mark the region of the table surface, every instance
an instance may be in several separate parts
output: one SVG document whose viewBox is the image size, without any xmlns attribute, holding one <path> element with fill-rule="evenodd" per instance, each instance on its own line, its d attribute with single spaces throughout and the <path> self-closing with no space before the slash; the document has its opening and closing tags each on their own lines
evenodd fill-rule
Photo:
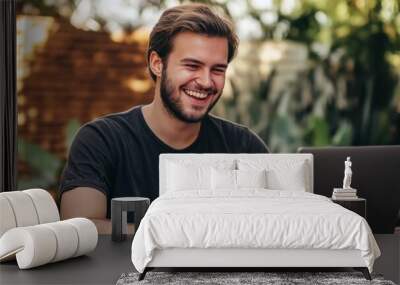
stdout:
<svg viewBox="0 0 400 285">
<path fill-rule="evenodd" d="M 139 197 L 121 197 L 117 198 L 112 198 L 112 201 L 123 202 L 136 202 L 149 201 L 150 203 L 150 199 L 149 198 Z"/>
<path fill-rule="evenodd" d="M 131 262 L 130 253 L 132 238 L 130 235 L 124 242 L 111 242 L 111 235 L 100 235 L 96 250 L 87 255 L 46 265 L 39 267 L 26 270 L 19 270 L 15 261 L 0 264 L 0 284 L 4 285 L 7 284 L 115 284 L 122 273 L 135 271 Z M 385 278 L 393 281 L 398 284 L 400 280 L 400 235 L 374 235 L 382 252 L 382 256 L 375 261 L 374 272 L 384 274 Z"/>
</svg>

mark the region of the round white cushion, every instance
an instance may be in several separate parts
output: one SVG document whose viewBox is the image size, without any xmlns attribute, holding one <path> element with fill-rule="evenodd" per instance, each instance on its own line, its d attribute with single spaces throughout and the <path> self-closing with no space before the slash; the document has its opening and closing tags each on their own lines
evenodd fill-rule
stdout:
<svg viewBox="0 0 400 285">
<path fill-rule="evenodd" d="M 50 229 L 37 225 L 35 226 L 14 228 L 6 232 L 0 239 L 0 260 L 16 254 L 17 263 L 20 269 L 26 269 L 42 265 L 50 262 L 53 258 L 56 252 L 57 246 L 56 238 L 54 234 Z"/>
<path fill-rule="evenodd" d="M 35 206 L 36 211 L 38 215 L 39 223 L 40 224 L 48 223 L 58 221 L 60 220 L 58 209 L 55 202 L 53 198 L 48 191 L 41 189 L 29 189 L 22 192 L 29 195 L 33 202 Z"/>
<path fill-rule="evenodd" d="M 1 216 L 0 225 L 0 237 L 8 230 L 15 227 L 31 226 L 33 225 L 59 221 L 60 219 L 57 206 L 54 200 L 47 190 L 40 189 L 27 189 L 29 190 L 5 192 L 0 193 L 0 212 Z"/>
<path fill-rule="evenodd" d="M 17 227 L 16 222 L 12 207 L 11 206 L 9 200 L 4 197 L 0 195 L 0 237 L 8 230 Z"/>
<path fill-rule="evenodd" d="M 68 223 L 64 222 L 55 222 L 53 223 L 43 224 L 43 226 L 48 228 L 54 233 L 56 237 L 57 247 L 56 253 L 51 262 L 56 262 L 62 260 L 67 259 L 75 255 L 78 248 L 78 241 L 79 239 L 77 231 L 73 227 L 73 226 Z"/>
<path fill-rule="evenodd" d="M 35 225 L 39 223 L 38 216 L 33 202 L 29 195 L 21 191 L 14 191 L 10 192 L 1 192 L 1 196 L 6 198 L 9 201 L 15 217 L 17 227 L 21 227 Z"/>
<path fill-rule="evenodd" d="M 85 254 L 95 249 L 98 239 L 98 235 L 96 227 L 92 221 L 84 218 L 76 218 L 47 224 L 43 224 L 27 227 L 19 227 L 8 230 L 0 239 L 0 261 L 6 260 L 11 256 L 16 254 L 17 263 L 20 269 L 26 269 L 42 265 L 47 263 L 54 262 Z"/>
<path fill-rule="evenodd" d="M 75 252 L 74 257 L 82 255 L 95 249 L 98 241 L 98 233 L 95 224 L 91 221 L 85 218 L 74 218 L 67 220 L 64 221 L 73 226 L 76 230 L 78 234 L 78 238 L 79 238 L 77 251 Z"/>
</svg>

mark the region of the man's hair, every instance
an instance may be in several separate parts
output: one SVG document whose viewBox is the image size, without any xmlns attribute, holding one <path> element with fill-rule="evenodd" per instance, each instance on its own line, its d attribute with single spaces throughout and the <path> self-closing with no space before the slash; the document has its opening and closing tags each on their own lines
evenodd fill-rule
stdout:
<svg viewBox="0 0 400 285">
<path fill-rule="evenodd" d="M 227 38 L 228 44 L 228 64 L 232 59 L 236 52 L 239 40 L 234 30 L 232 22 L 228 19 L 211 10 L 207 5 L 201 4 L 186 4 L 167 9 L 162 14 L 159 20 L 151 32 L 147 52 L 148 69 L 153 80 L 156 81 L 156 75 L 150 70 L 150 55 L 152 51 L 156 52 L 165 63 L 172 49 L 172 45 L 174 38 L 178 33 L 185 32 L 191 32 L 204 35 L 223 37 Z"/>
</svg>

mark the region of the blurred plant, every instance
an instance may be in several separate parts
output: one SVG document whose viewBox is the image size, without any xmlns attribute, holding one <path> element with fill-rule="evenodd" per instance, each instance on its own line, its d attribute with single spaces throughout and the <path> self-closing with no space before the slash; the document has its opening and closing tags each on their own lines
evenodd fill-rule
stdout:
<svg viewBox="0 0 400 285">
<path fill-rule="evenodd" d="M 253 18 L 258 21 L 264 34 L 259 41 L 281 43 L 283 38 L 287 46 L 263 50 L 262 45 L 254 45 L 240 60 L 240 53 L 232 67 L 248 65 L 247 74 L 234 71 L 230 79 L 232 96 L 225 100 L 225 108 L 232 109 L 228 111 L 219 109 L 216 113 L 225 116 L 232 114 L 242 114 L 229 119 L 247 124 L 259 133 L 273 151 L 283 152 L 296 150 L 299 146 L 400 144 L 400 91 L 399 87 L 400 35 L 400 4 L 396 1 L 344 1 L 303 1 L 289 14 L 282 12 L 282 4 L 286 1 L 275 1 L 275 8 L 276 22 L 267 25 L 263 19 L 264 11 L 255 9 L 252 5 L 252 1 L 246 1 Z M 266 63 L 276 70 L 259 77 L 258 83 L 254 84 L 254 75 L 248 70 L 255 69 L 260 71 Z M 283 53 L 277 61 L 265 63 L 262 58 L 262 54 L 271 54 L 277 51 Z M 302 43 L 306 49 L 307 56 L 303 59 L 298 47 L 292 43 Z M 250 53 L 260 55 L 256 60 L 249 60 Z M 299 57 L 302 59 L 303 69 L 297 68 Z M 247 96 L 247 100 L 237 100 L 242 96 Z M 280 68 L 291 64 L 293 68 Z M 291 53 L 296 54 L 287 60 Z"/>
<path fill-rule="evenodd" d="M 18 189 L 41 188 L 49 190 L 51 189 L 55 190 L 58 184 L 58 180 L 65 163 L 65 159 L 62 159 L 38 146 L 38 145 L 31 143 L 20 137 L 18 139 L 18 158 L 28 164 L 32 173 L 28 176 L 22 177 L 18 177 Z M 67 149 L 69 149 L 75 135 L 81 124 L 75 119 L 71 119 L 68 123 L 65 129 L 66 145 Z"/>
</svg>

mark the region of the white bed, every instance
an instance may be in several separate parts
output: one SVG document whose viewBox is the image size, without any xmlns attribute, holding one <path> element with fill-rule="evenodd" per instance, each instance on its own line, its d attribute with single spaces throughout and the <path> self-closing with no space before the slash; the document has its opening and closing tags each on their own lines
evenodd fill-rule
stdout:
<svg viewBox="0 0 400 285">
<path fill-rule="evenodd" d="M 313 194 L 313 159 L 311 154 L 162 154 L 160 158 L 160 197 L 151 204 L 136 233 L 132 245 L 132 262 L 143 278 L 147 270 L 156 267 L 350 267 L 361 268 L 366 278 L 370 278 L 374 260 L 381 254 L 366 220 L 356 214 L 332 202 L 328 198 Z"/>
</svg>

